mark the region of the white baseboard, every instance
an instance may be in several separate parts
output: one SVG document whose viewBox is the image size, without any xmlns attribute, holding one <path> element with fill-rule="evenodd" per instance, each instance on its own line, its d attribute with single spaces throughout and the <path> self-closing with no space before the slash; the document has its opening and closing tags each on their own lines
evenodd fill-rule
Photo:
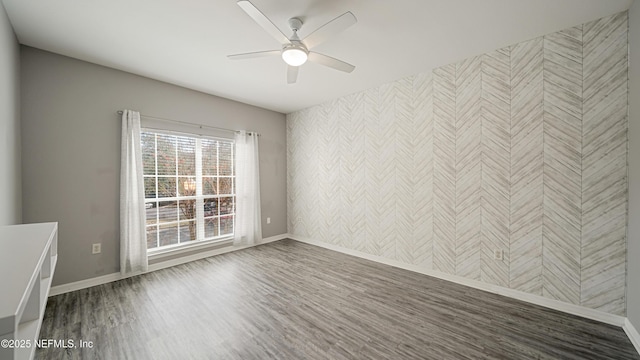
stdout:
<svg viewBox="0 0 640 360">
<path fill-rule="evenodd" d="M 478 281 L 468 279 L 463 277 L 452 275 L 397 261 L 334 245 L 318 241 L 289 234 L 288 238 L 305 243 L 317 246 L 373 261 L 445 280 L 478 289 L 505 296 L 571 314 L 586 318 L 621 327 L 625 324 L 626 318 L 621 316 L 611 314 L 577 305 L 567 303 L 520 291 Z"/>
<path fill-rule="evenodd" d="M 86 279 L 70 283 L 63 284 L 51 287 L 49 294 L 49 298 L 50 297 L 81 289 L 88 288 L 94 286 L 116 281 L 126 278 L 119 273 L 114 273 L 105 275 L 88 279 Z"/>
<path fill-rule="evenodd" d="M 186 263 L 209 257 L 260 245 L 288 238 L 288 234 L 282 234 L 262 239 L 261 244 L 241 246 L 228 246 L 191 255 L 160 262 L 149 265 L 147 273 L 158 270 Z M 133 274 L 123 275 L 119 272 L 65 284 L 55 286 L 50 288 L 49 296 L 53 296 L 98 285 L 104 284 L 143 274 L 142 272 Z"/>
<path fill-rule="evenodd" d="M 630 319 L 626 318 L 624 323 L 623 328 L 625 332 L 634 346 L 637 352 L 640 354 L 640 334 L 629 320 Z"/>
</svg>

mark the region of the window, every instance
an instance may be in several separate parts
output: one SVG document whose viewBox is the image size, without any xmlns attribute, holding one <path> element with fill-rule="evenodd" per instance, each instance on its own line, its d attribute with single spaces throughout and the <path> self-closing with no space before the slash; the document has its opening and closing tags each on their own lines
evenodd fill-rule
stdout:
<svg viewBox="0 0 640 360">
<path fill-rule="evenodd" d="M 235 199 L 234 143 L 230 140 L 196 137 L 144 130 L 141 134 L 145 196 L 147 249 L 152 250 L 199 241 L 221 239 L 231 237 L 234 231 Z"/>
</svg>

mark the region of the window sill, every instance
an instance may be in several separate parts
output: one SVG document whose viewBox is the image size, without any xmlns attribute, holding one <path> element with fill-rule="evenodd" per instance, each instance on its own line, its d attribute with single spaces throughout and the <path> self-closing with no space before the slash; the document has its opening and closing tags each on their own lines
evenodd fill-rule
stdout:
<svg viewBox="0 0 640 360">
<path fill-rule="evenodd" d="M 211 250 L 232 245 L 233 241 L 233 237 L 227 237 L 227 238 L 208 240 L 176 246 L 164 249 L 152 250 L 148 250 L 148 259 L 149 263 L 156 262 L 168 258 L 180 257 L 176 255 L 183 255 Z"/>
</svg>

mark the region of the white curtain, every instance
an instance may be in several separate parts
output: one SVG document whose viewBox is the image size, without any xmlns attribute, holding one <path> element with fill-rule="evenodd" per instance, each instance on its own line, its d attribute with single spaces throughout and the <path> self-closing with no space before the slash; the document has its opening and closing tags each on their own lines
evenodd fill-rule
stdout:
<svg viewBox="0 0 640 360">
<path fill-rule="evenodd" d="M 120 263 L 122 275 L 147 271 L 148 266 L 145 225 L 144 189 L 140 133 L 140 115 L 138 111 L 124 110 L 122 116 L 121 168 L 120 195 Z"/>
<path fill-rule="evenodd" d="M 252 245 L 262 241 L 260 198 L 259 163 L 259 157 L 258 134 L 241 131 L 236 133 L 235 139 L 236 155 L 235 153 L 236 175 L 236 220 L 234 238 L 234 245 Z"/>
</svg>

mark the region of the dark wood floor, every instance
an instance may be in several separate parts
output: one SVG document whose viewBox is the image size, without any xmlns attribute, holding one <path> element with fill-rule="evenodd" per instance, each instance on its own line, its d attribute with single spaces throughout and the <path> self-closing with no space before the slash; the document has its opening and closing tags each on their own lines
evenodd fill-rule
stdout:
<svg viewBox="0 0 640 360">
<path fill-rule="evenodd" d="M 72 339 L 77 344 L 81 340 L 94 342 L 94 348 L 74 349 L 49 348 L 37 350 L 36 359 L 385 359 L 640 359 L 622 329 L 422 275 L 289 240 L 278 242 L 214 257 L 116 282 L 53 297 L 49 299 L 40 337 L 44 339 Z"/>
</svg>

